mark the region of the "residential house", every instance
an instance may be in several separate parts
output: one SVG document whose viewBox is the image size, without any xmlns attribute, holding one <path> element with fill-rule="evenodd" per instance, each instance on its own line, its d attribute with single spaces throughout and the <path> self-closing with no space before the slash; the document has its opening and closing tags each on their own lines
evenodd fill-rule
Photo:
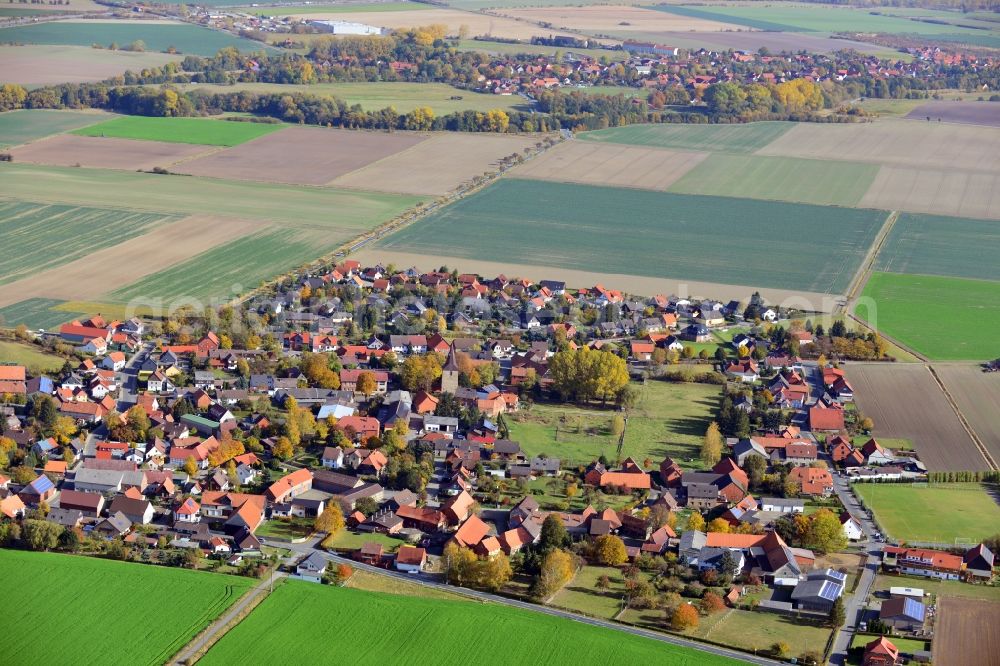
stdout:
<svg viewBox="0 0 1000 666">
<path fill-rule="evenodd" d="M 109 508 L 109 513 L 113 514 L 120 513 L 125 516 L 134 524 L 146 525 L 153 521 L 154 509 L 151 503 L 144 499 L 139 499 L 123 495 L 118 495 L 113 499 Z"/>
<path fill-rule="evenodd" d="M 94 532 L 106 538 L 111 539 L 122 536 L 128 533 L 131 529 L 132 522 L 123 513 L 112 513 L 109 517 L 99 522 L 94 528 Z"/>
<path fill-rule="evenodd" d="M 18 494 L 24 503 L 30 506 L 37 506 L 42 502 L 47 502 L 52 499 L 56 492 L 55 484 L 45 475 L 39 475 L 22 489 Z"/>
<path fill-rule="evenodd" d="M 886 625 L 898 631 L 911 632 L 922 629 L 926 615 L 926 607 L 922 602 L 906 597 L 889 598 L 883 601 L 879 613 L 879 620 Z"/>
<path fill-rule="evenodd" d="M 325 447 L 321 459 L 322 466 L 331 469 L 341 469 L 344 465 L 344 456 L 342 448 L 338 446 L 339 447 Z"/>
<path fill-rule="evenodd" d="M 394 566 L 397 570 L 409 573 L 419 573 L 426 566 L 427 558 L 427 551 L 423 548 L 404 545 L 398 549 L 394 563 Z"/>
<path fill-rule="evenodd" d="M 173 518 L 175 522 L 182 523 L 197 523 L 201 521 L 201 507 L 197 501 L 190 497 L 185 499 L 182 503 L 173 510 Z"/>
<path fill-rule="evenodd" d="M 103 511 L 105 500 L 104 496 L 100 493 L 94 492 L 83 492 L 76 490 L 67 490 L 65 489 L 60 492 L 58 503 L 60 508 L 68 510 L 80 510 L 85 516 L 95 518 L 101 515 Z"/>
<path fill-rule="evenodd" d="M 312 582 L 320 583 L 326 571 L 328 565 L 328 561 L 322 553 L 317 552 L 313 552 L 302 560 L 296 566 L 296 575 L 301 579 Z"/>
<path fill-rule="evenodd" d="M 906 574 L 946 580 L 960 580 L 964 564 L 962 556 L 929 549 L 888 546 L 883 546 L 882 563 L 884 568 Z"/>
<path fill-rule="evenodd" d="M 651 480 L 649 474 L 644 471 L 629 457 L 623 463 L 621 470 L 617 471 L 609 471 L 599 462 L 592 463 L 585 474 L 584 481 L 589 485 L 602 488 L 614 486 L 631 490 L 647 490 L 651 488 Z"/>
<path fill-rule="evenodd" d="M 898 649 L 890 640 L 882 636 L 866 644 L 862 660 L 862 666 L 897 666 L 902 663 Z"/>
<path fill-rule="evenodd" d="M 965 569 L 964 573 L 967 580 L 978 582 L 984 582 L 988 583 L 992 580 L 993 576 L 994 554 L 986 545 L 981 543 L 967 551 L 963 559 Z"/>
<path fill-rule="evenodd" d="M 269 502 L 280 503 L 308 491 L 312 488 L 313 479 L 313 475 L 311 471 L 307 469 L 299 469 L 283 477 L 271 485 L 266 491 L 266 496 Z"/>
<path fill-rule="evenodd" d="M 833 491 L 833 479 L 829 470 L 825 468 L 805 467 L 795 467 L 789 473 L 787 478 L 796 483 L 799 487 L 802 494 L 814 496 L 829 496 Z"/>
<path fill-rule="evenodd" d="M 840 519 L 846 538 L 850 541 L 860 541 L 864 536 L 864 532 L 861 523 L 846 511 L 840 513 Z"/>
</svg>

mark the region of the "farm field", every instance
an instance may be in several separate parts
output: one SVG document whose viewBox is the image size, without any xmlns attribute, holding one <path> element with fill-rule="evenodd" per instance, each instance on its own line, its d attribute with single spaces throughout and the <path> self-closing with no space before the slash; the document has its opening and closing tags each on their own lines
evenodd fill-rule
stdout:
<svg viewBox="0 0 1000 666">
<path fill-rule="evenodd" d="M 425 140 L 426 136 L 419 133 L 339 130 L 315 127 L 291 127 L 279 133 L 264 136 L 230 149 L 187 161 L 173 169 L 177 172 L 198 176 L 307 185 L 323 185 L 340 176 L 393 155 Z M 253 123 L 228 123 L 238 125 Z"/>
<path fill-rule="evenodd" d="M 155 225 L 167 224 L 178 219 L 168 213 L 145 213 L 79 206 L 48 204 L 19 200 L 0 200 L 0 245 L 5 251 L 0 257 L 0 285 L 17 279 L 82 257 L 93 251 L 142 234 Z"/>
<path fill-rule="evenodd" d="M 56 310 L 66 302 L 60 300 L 35 297 L 18 301 L 14 301 L 11 305 L 0 307 L 0 316 L 3 320 L 3 325 L 9 327 L 15 326 L 20 323 L 24 323 L 29 329 L 51 329 L 74 319 L 77 314 L 81 315 L 86 313 Z"/>
<path fill-rule="evenodd" d="M 957 538 L 971 545 L 995 533 L 1000 520 L 1000 507 L 979 483 L 921 484 L 857 483 L 852 486 L 867 507 L 873 511 L 880 526 L 895 540 L 909 542 L 954 543 Z"/>
<path fill-rule="evenodd" d="M 964 416 L 994 459 L 1000 461 L 1000 377 L 995 373 L 984 373 L 979 366 L 939 364 L 934 369 L 958 405 Z"/>
<path fill-rule="evenodd" d="M 857 206 L 871 184 L 879 169 L 876 165 L 857 163 L 800 159 L 717 154 L 711 156 L 677 181 L 669 188 L 670 192 L 790 201 L 820 205 Z"/>
<path fill-rule="evenodd" d="M 281 124 L 226 121 L 217 119 L 195 118 L 174 118 L 135 116 L 124 116 L 77 130 L 73 134 L 94 137 L 111 137 L 129 139 L 220 146 L 234 146 L 286 128 Z"/>
<path fill-rule="evenodd" d="M 1000 262 L 996 262 L 996 253 L 1000 248 L 1000 224 L 994 221 L 905 213 L 900 215 L 880 251 L 875 266 L 876 270 L 895 273 L 933 275 L 1000 281 Z"/>
<path fill-rule="evenodd" d="M 433 8 L 432 6 L 415 2 L 397 1 L 374 3 L 354 3 L 338 5 L 332 4 L 323 4 L 315 2 L 306 6 L 282 6 L 282 2 L 270 3 L 278 6 L 274 7 L 249 6 L 237 7 L 235 11 L 267 16 L 309 14 L 317 12 L 332 13 L 359 12 L 371 13 L 377 12 L 416 11 Z"/>
<path fill-rule="evenodd" d="M 929 101 L 924 103 L 910 111 L 905 117 L 916 120 L 926 120 L 928 117 L 935 121 L 996 127 L 1000 127 L 1000 104 L 987 102 Z"/>
<path fill-rule="evenodd" d="M 958 169 L 910 168 L 898 166 L 881 166 L 870 188 L 861 201 L 862 206 L 962 217 L 1000 219 L 1000 171 L 994 170 L 975 171 Z"/>
<path fill-rule="evenodd" d="M 101 122 L 113 116 L 99 112 L 84 112 L 38 109 L 40 110 L 20 110 L 0 113 L 0 147 L 4 147 L 21 144 L 54 134 Z"/>
<path fill-rule="evenodd" d="M 855 399 L 860 411 L 875 421 L 874 435 L 878 438 L 903 438 L 911 440 L 918 455 L 930 471 L 972 471 L 988 469 L 988 465 L 963 427 L 954 411 L 927 368 L 919 364 L 851 364 L 847 369 L 847 374 L 855 389 Z"/>
<path fill-rule="evenodd" d="M 1000 648 L 1000 634 L 996 630 L 997 622 L 1000 622 L 1000 603 L 960 599 L 945 597 L 940 600 L 932 650 L 934 663 L 946 663 L 954 658 L 954 663 L 967 664 L 985 664 L 996 663 Z"/>
<path fill-rule="evenodd" d="M 23 5 L 8 3 L 4 6 L 0 5 L 7 11 L 9 16 L 36 16 L 45 14 L 54 15 L 68 12 L 73 13 L 77 12 L 106 11 L 106 8 L 90 0 L 64 0 L 64 3 L 60 5 L 48 5 L 44 4 L 32 5 Z M 20 12 L 32 12 L 29 14 L 25 14 Z"/>
<path fill-rule="evenodd" d="M 401 113 L 407 113 L 418 107 L 429 107 L 439 116 L 467 110 L 486 111 L 495 109 L 516 110 L 524 108 L 523 99 L 516 96 L 504 96 L 472 92 L 441 83 L 381 82 L 347 82 L 304 84 L 283 84 L 250 82 L 231 85 L 219 85 L 199 83 L 178 85 L 179 89 L 205 91 L 211 93 L 228 93 L 239 91 L 286 94 L 292 92 L 298 92 L 315 95 L 332 95 L 352 106 L 359 103 L 364 110 L 380 110 L 391 106 Z"/>
<path fill-rule="evenodd" d="M 380 242 L 382 249 L 491 260 L 564 267 L 599 266 L 605 272 L 831 293 L 843 293 L 885 218 L 885 212 L 652 192 L 639 190 L 505 179 L 410 226 Z M 773 253 L 778 246 L 784 258 L 780 263 L 750 265 L 731 261 L 726 245 L 706 245 L 705 237 L 723 237 L 740 229 L 742 250 L 749 256 Z M 832 235 L 824 246 L 818 246 L 802 234 L 802 219 Z M 627 219 L 620 214 L 624 210 L 631 212 Z M 442 245 L 440 238 L 447 237 L 450 242 Z M 509 239 L 520 239 L 515 247 Z M 643 238 L 641 245 L 632 239 Z"/>
<path fill-rule="evenodd" d="M 719 20 L 679 15 L 647 8 L 618 6 L 568 7 L 521 8 L 490 10 L 495 14 L 513 17 L 535 23 L 550 24 L 553 28 L 577 31 L 588 34 L 606 35 L 613 30 L 618 33 L 627 32 L 693 31 L 702 32 L 740 29 L 738 25 Z"/>
<path fill-rule="evenodd" d="M 466 664 L 469 656 L 463 650 L 441 650 L 440 637 L 446 633 L 462 641 L 475 640 L 478 661 L 487 664 L 538 662 L 550 664 L 605 664 L 612 660 L 645 661 L 693 666 L 737 663 L 725 658 L 520 609 L 473 602 L 453 602 L 316 585 L 291 580 L 281 586 L 236 627 L 228 633 L 201 659 L 205 665 L 234 663 L 269 664 L 280 661 L 292 644 L 301 659 L 308 662 L 329 661 L 334 653 L 338 663 L 371 664 L 390 662 L 433 662 L 439 664 Z M 317 627 L 314 618 L 342 616 L 349 613 L 361 626 L 377 622 L 380 631 L 360 642 L 351 623 L 327 622 Z M 248 640 L 255 646 L 252 658 L 248 662 L 246 648 Z M 481 631 L 484 626 L 492 627 L 490 632 Z"/>
<path fill-rule="evenodd" d="M 700 164 L 708 155 L 704 153 L 681 152 L 619 144 L 602 144 L 593 142 L 567 141 L 519 167 L 514 173 L 519 178 L 548 180 L 561 182 L 638 188 L 663 191 Z"/>
<path fill-rule="evenodd" d="M 475 11 L 493 8 L 538 7 L 551 7 L 576 6 L 603 5 L 607 4 L 607 0 L 448 0 L 447 4 L 452 7 Z M 615 0 L 614 4 L 622 6 L 643 5 L 649 4 L 649 0 Z"/>
<path fill-rule="evenodd" d="M 1000 138 L 1000 129 L 977 127 L 956 124 L 922 123 L 899 119 L 884 119 L 874 123 L 846 124 L 825 124 L 805 123 L 797 124 L 760 149 L 756 154 L 763 155 L 869 162 L 887 165 L 941 170 L 958 169 L 994 172 L 1000 171 L 1000 154 L 994 149 Z"/>
<path fill-rule="evenodd" d="M 144 43 L 147 50 L 163 52 L 172 47 L 179 53 L 206 56 L 213 56 L 220 48 L 235 47 L 244 52 L 253 52 L 268 49 L 266 45 L 223 32 L 185 23 L 142 21 L 81 22 L 77 21 L 59 21 L 0 28 L 0 43 L 83 46 L 88 47 L 95 43 L 106 47 L 114 43 L 124 47 L 139 39 Z"/>
<path fill-rule="evenodd" d="M 494 41 L 483 39 L 467 39 L 459 41 L 458 48 L 463 51 L 479 51 L 494 54 L 504 54 L 513 55 L 525 53 L 543 55 L 553 55 L 557 52 L 570 52 L 577 55 L 586 55 L 598 59 L 605 57 L 613 62 L 625 60 L 628 55 L 626 51 L 595 48 L 580 49 L 576 48 L 569 49 L 553 46 L 536 45 L 528 43 L 510 43 Z"/>
<path fill-rule="evenodd" d="M 97 168 L 136 170 L 150 170 L 156 167 L 167 167 L 180 160 L 197 156 L 211 149 L 200 145 L 99 137 L 66 134 L 52 137 L 15 148 L 10 151 L 16 162 L 71 167 L 75 166 Z"/>
<path fill-rule="evenodd" d="M 724 50 L 738 50 L 755 51 L 761 48 L 766 48 L 773 52 L 795 52 L 802 50 L 818 53 L 831 53 L 838 50 L 853 49 L 861 53 L 873 54 L 883 58 L 900 59 L 910 61 L 912 57 L 887 47 L 841 38 L 833 38 L 821 33 L 772 32 L 744 30 L 740 31 L 706 32 L 668 32 L 646 33 L 641 32 L 621 33 L 614 31 L 608 34 L 627 36 L 633 39 L 654 41 L 690 49 L 709 48 Z"/>
<path fill-rule="evenodd" d="M 0 363 L 14 363 L 26 366 L 32 374 L 43 372 L 58 372 L 62 367 L 65 361 L 62 357 L 47 353 L 32 345 L 15 342 L 0 340 Z"/>
<path fill-rule="evenodd" d="M 922 275 L 909 275 L 876 272 L 872 274 L 861 294 L 871 307 L 861 303 L 855 309 L 856 314 L 892 338 L 934 360 L 983 360 L 997 357 L 997 340 L 995 332 L 1000 324 L 1000 282 Z M 947 335 L 942 335 L 942 330 L 927 319 L 927 303 L 948 303 Z"/>
<path fill-rule="evenodd" d="M 252 586 L 253 579 L 68 555 L 8 550 L 0 550 L 2 570 L 18 573 L 9 582 L 15 586 L 0 601 L 9 629 L 0 640 L 0 653 L 6 663 L 61 663 L 72 653 L 74 663 L 133 664 L 163 663 Z M 74 618 L 42 641 L 32 629 L 50 622 L 55 607 L 63 616 Z M 149 613 L 121 612 L 123 598 L 143 607 L 156 607 L 156 621 L 151 623 Z"/>
<path fill-rule="evenodd" d="M 720 387 L 702 384 L 671 383 L 652 380 L 640 387 L 640 397 L 635 407 L 630 411 L 622 457 L 632 457 L 641 463 L 647 457 L 657 464 L 668 454 L 682 464 L 697 457 L 704 433 L 718 406 L 721 395 Z M 512 439 L 519 442 L 526 456 L 533 457 L 543 453 L 567 463 L 586 465 L 603 455 L 613 461 L 616 457 L 617 439 L 612 432 L 611 425 L 615 409 L 586 408 L 555 404 L 535 403 L 532 408 L 507 419 Z"/>
<path fill-rule="evenodd" d="M 581 140 L 696 151 L 738 153 L 751 153 L 769 144 L 790 130 L 795 124 L 788 122 L 760 122 L 747 124 L 713 125 L 650 124 L 629 126 L 586 132 L 579 135 Z"/>
<path fill-rule="evenodd" d="M 66 83 L 94 82 L 123 74 L 128 70 L 138 71 L 144 68 L 157 67 L 178 59 L 176 55 L 154 52 L 111 51 L 83 46 L 23 45 L 19 46 L 0 46 L 0 60 L 4 65 L 4 81 L 10 83 L 17 83 L 29 88 Z"/>
<path fill-rule="evenodd" d="M 537 143 L 537 137 L 520 135 L 501 135 L 453 132 L 433 133 L 427 138 L 409 148 L 350 172 L 331 181 L 330 186 L 416 195 L 444 195 L 476 176 L 495 168 L 500 158 L 523 151 Z"/>
</svg>

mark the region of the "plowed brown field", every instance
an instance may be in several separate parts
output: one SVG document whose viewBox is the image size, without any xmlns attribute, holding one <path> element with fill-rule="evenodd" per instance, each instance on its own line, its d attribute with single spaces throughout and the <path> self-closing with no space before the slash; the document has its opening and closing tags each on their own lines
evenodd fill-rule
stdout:
<svg viewBox="0 0 1000 666">
<path fill-rule="evenodd" d="M 984 373 L 979 367 L 970 365 L 935 365 L 935 370 L 957 403 L 964 416 L 995 460 L 1000 461 L 1000 373 Z"/>
<path fill-rule="evenodd" d="M 166 168 L 181 160 L 212 152 L 215 148 L 202 145 L 135 140 L 106 137 L 90 137 L 65 134 L 28 144 L 11 150 L 14 161 L 59 166 L 78 166 L 96 168 L 136 170 L 150 170 L 156 166 Z"/>
<path fill-rule="evenodd" d="M 933 649 L 933 663 L 978 666 L 1000 666 L 1000 633 L 996 630 L 1000 621 L 1000 603 L 978 600 L 949 597 L 938 597 L 938 614 L 934 632 Z"/>
</svg>

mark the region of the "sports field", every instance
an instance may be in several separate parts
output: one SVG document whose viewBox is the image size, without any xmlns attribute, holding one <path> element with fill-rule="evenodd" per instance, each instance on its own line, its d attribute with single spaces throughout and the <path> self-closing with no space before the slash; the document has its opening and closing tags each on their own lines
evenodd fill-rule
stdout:
<svg viewBox="0 0 1000 666">
<path fill-rule="evenodd" d="M 499 605 L 404 596 L 288 581 L 276 590 L 242 622 L 224 636 L 199 662 L 205 664 L 275 664 L 286 659 L 291 645 L 301 662 L 368 664 L 401 663 L 468 664 L 470 650 L 443 648 L 442 637 L 459 645 L 474 645 L 475 662 L 485 664 L 537 663 L 554 664 L 604 664 L 622 661 L 694 666 L 738 663 L 732 660 L 697 651 L 534 612 Z M 358 626 L 378 626 L 378 630 L 358 639 Z M 350 616 L 351 623 L 336 619 Z"/>
<path fill-rule="evenodd" d="M 751 153 L 767 145 L 796 125 L 790 122 L 759 122 L 750 124 L 712 125 L 682 125 L 678 124 L 634 125 L 583 133 L 578 136 L 584 140 L 698 151 L 736 153 Z"/>
<path fill-rule="evenodd" d="M 878 166 L 871 164 L 789 158 L 717 154 L 711 156 L 677 181 L 669 188 L 670 192 L 790 201 L 821 205 L 856 206 L 865 194 L 879 170 Z"/>
<path fill-rule="evenodd" d="M 81 112 L 39 109 L 37 110 L 20 110 L 0 113 L 0 147 L 17 145 L 50 135 L 60 133 L 103 121 L 113 116 L 97 112 Z"/>
<path fill-rule="evenodd" d="M 912 542 L 954 543 L 956 539 L 963 539 L 970 545 L 996 533 L 1000 520 L 1000 507 L 978 483 L 929 484 L 898 484 L 858 483 L 853 485 L 854 490 L 874 513 L 878 522 L 894 540 Z"/>
<path fill-rule="evenodd" d="M 903 213 L 898 218 L 878 255 L 876 269 L 884 272 L 931 275 L 1000 281 L 1000 262 L 996 259 L 1000 248 L 1000 223 L 995 221 L 908 213 Z"/>
<path fill-rule="evenodd" d="M 226 121 L 217 119 L 193 118 L 130 116 L 123 116 L 74 131 L 77 135 L 93 137 L 109 137 L 167 142 L 223 146 L 234 146 L 284 128 L 282 124 Z"/>
<path fill-rule="evenodd" d="M 254 581 L 247 578 L 49 553 L 39 553 L 0 549 L 0 569 L 6 572 L 6 591 L 0 598 L 0 608 L 6 618 L 6 629 L 0 637 L 0 661 L 9 664 L 162 664 L 250 588 Z M 59 628 L 39 634 L 39 628 L 51 625 L 58 618 Z"/>
<path fill-rule="evenodd" d="M 996 358 L 1000 353 L 997 332 L 1000 328 L 1000 282 L 921 275 L 909 275 L 877 272 L 872 274 L 861 295 L 875 304 L 872 309 L 861 303 L 854 312 L 879 330 L 934 360 L 982 360 Z"/>
<path fill-rule="evenodd" d="M 886 216 L 885 212 L 721 197 L 706 197 L 629 189 L 505 179 L 386 238 L 379 246 L 391 250 L 569 268 L 584 266 L 600 267 L 603 272 L 807 291 L 835 294 L 844 292 Z M 817 243 L 809 230 L 822 230 L 825 242 Z M 780 261 L 759 261 L 766 257 L 780 257 Z"/>
<path fill-rule="evenodd" d="M 189 24 L 145 21 L 82 22 L 62 21 L 12 27 L 0 29 L 0 43 L 91 46 L 95 43 L 106 48 L 112 44 L 124 47 L 138 40 L 143 42 L 148 51 L 165 51 L 172 47 L 179 53 L 206 56 L 214 56 L 219 49 L 233 46 L 244 52 L 251 52 L 269 49 L 268 45 L 235 36 L 225 32 Z"/>
</svg>

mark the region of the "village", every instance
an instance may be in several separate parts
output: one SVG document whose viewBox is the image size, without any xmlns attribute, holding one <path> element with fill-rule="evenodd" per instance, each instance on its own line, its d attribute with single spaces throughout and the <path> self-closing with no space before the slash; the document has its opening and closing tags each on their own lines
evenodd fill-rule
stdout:
<svg viewBox="0 0 1000 666">
<path fill-rule="evenodd" d="M 993 584 L 994 553 L 984 542 L 957 549 L 919 548 L 889 540 L 855 495 L 850 483 L 926 483 L 929 472 L 913 450 L 894 450 L 871 436 L 872 422 L 854 404 L 854 389 L 836 359 L 885 359 L 884 342 L 835 322 L 826 330 L 800 313 L 769 306 L 757 293 L 748 303 L 725 303 L 660 295 L 644 299 L 600 286 L 572 290 L 565 283 L 367 265 L 349 260 L 318 274 L 300 275 L 219 313 L 178 312 L 162 321 L 108 320 L 99 314 L 44 332 L 17 331 L 18 338 L 66 356 L 61 372 L 36 375 L 17 365 L 1 365 L 0 541 L 4 546 L 69 552 L 262 577 L 275 566 L 302 580 L 337 584 L 361 568 L 545 604 L 566 611 L 690 636 L 728 607 L 768 634 L 705 640 L 776 659 L 820 664 L 833 653 L 867 665 L 927 659 L 934 626 L 934 596 L 912 583 L 914 577 L 979 586 Z M 703 386 L 718 392 L 711 422 L 697 424 L 700 447 L 656 458 L 630 440 L 642 391 L 667 384 Z M 608 425 L 592 457 L 517 440 L 531 414 L 589 404 Z"/>
</svg>

